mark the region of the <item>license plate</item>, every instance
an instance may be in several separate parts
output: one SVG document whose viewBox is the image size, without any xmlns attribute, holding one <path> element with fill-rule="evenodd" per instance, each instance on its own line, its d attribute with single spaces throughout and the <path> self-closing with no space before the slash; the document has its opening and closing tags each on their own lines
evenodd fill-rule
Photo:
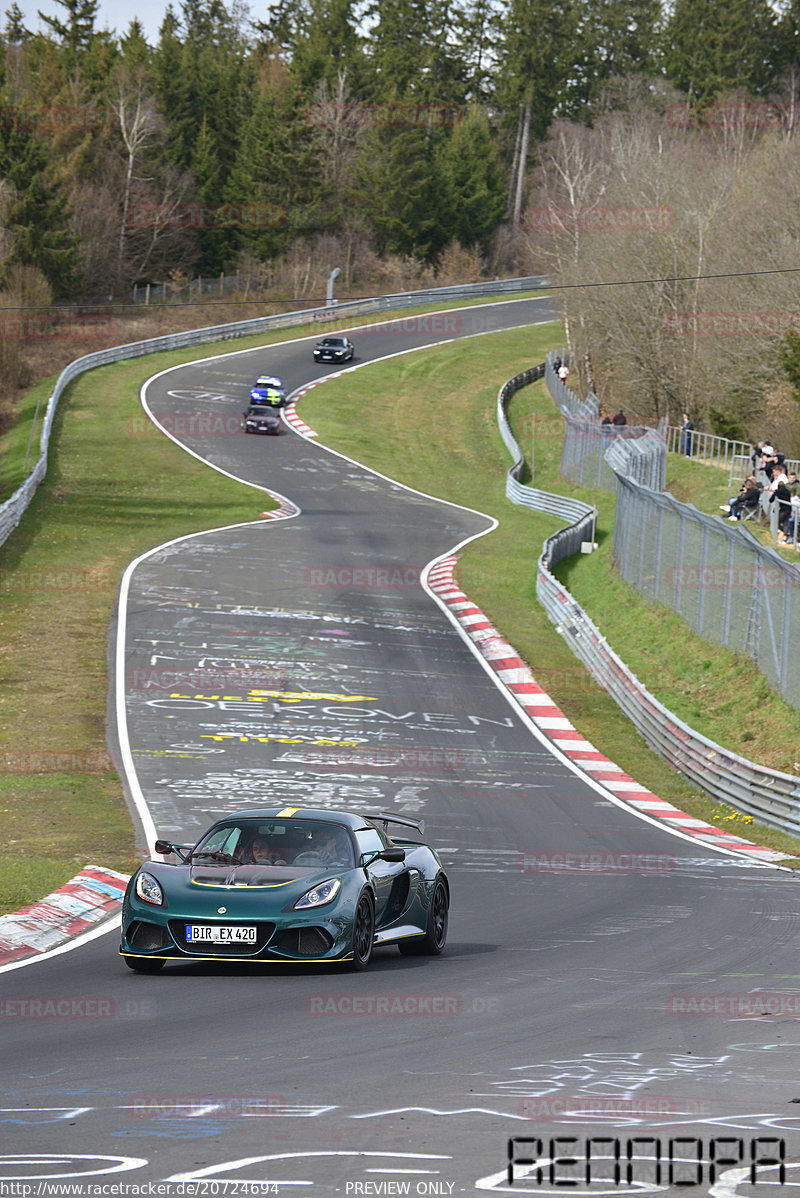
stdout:
<svg viewBox="0 0 800 1198">
<path fill-rule="evenodd" d="M 255 944 L 257 940 L 257 929 L 252 927 L 224 926 L 186 925 L 186 943 L 236 943 Z"/>
</svg>

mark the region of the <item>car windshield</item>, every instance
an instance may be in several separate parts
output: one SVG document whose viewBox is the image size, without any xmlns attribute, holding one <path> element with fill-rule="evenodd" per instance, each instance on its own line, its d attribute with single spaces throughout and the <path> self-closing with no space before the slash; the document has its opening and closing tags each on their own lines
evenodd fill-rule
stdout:
<svg viewBox="0 0 800 1198">
<path fill-rule="evenodd" d="M 333 348 L 341 348 L 346 344 L 344 339 L 329 337 L 323 339 L 321 343 L 323 346 Z"/>
<path fill-rule="evenodd" d="M 328 822 L 277 819 L 268 821 L 250 820 L 233 821 L 218 825 L 199 841 L 191 855 L 191 862 L 206 865 L 254 865 L 295 866 L 312 870 L 330 866 L 345 868 L 354 868 L 354 852 L 349 832 L 344 826 Z"/>
<path fill-rule="evenodd" d="M 268 420 L 277 418 L 275 413 L 269 407 L 255 406 L 248 409 L 248 416 L 257 417 Z"/>
</svg>

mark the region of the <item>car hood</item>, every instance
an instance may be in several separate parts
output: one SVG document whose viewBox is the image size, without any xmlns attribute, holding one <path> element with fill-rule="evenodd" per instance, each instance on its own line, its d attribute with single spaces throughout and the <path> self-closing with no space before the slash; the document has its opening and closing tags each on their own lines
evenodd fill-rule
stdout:
<svg viewBox="0 0 800 1198">
<path fill-rule="evenodd" d="M 320 870 L 317 866 L 309 867 L 266 865 L 203 865 L 191 865 L 187 870 L 189 879 L 193 884 L 225 888 L 289 886 L 293 883 L 302 883 L 302 890 L 309 888 L 315 877 L 328 878 L 341 872 L 341 870 Z"/>
</svg>

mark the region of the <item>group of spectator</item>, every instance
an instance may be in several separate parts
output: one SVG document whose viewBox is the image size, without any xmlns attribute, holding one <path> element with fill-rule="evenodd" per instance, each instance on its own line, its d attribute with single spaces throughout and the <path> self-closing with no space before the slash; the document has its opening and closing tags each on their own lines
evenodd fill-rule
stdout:
<svg viewBox="0 0 800 1198">
<path fill-rule="evenodd" d="M 767 442 L 759 442 L 751 456 L 753 470 L 742 485 L 738 494 L 721 507 L 730 522 L 737 522 L 744 517 L 748 509 L 761 509 L 765 514 L 769 513 L 772 504 L 778 504 L 778 543 L 785 543 L 794 539 L 795 524 L 800 498 L 800 482 L 795 472 L 785 472 L 785 454 L 777 450 Z"/>
<path fill-rule="evenodd" d="M 627 419 L 622 409 L 619 409 L 615 416 L 611 417 L 606 413 L 602 416 L 601 425 L 606 426 L 612 425 L 618 429 L 627 425 Z"/>
</svg>

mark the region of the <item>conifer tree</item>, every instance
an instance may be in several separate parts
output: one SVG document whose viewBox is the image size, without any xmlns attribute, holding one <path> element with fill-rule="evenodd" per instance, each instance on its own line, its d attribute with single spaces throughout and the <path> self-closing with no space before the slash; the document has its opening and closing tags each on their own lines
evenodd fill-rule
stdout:
<svg viewBox="0 0 800 1198">
<path fill-rule="evenodd" d="M 434 167 L 434 146 L 424 129 L 408 126 L 397 128 L 375 127 L 365 138 L 354 178 L 354 196 L 373 228 L 378 253 L 412 254 L 432 260 L 449 239 L 443 223 L 445 212 L 442 191 L 442 181 Z"/>
<path fill-rule="evenodd" d="M 6 12 L 6 21 L 3 32 L 4 41 L 9 44 L 17 44 L 24 43 L 32 37 L 31 31 L 26 28 L 24 22 L 24 15 L 15 0 Z"/>
<path fill-rule="evenodd" d="M 65 12 L 63 18 L 48 15 L 39 10 L 38 14 L 52 32 L 55 37 L 69 52 L 73 59 L 79 54 L 87 50 L 95 32 L 95 22 L 100 0 L 55 0 Z"/>
<path fill-rule="evenodd" d="M 775 78 L 779 60 L 779 37 L 776 17 L 767 0 L 677 0 L 665 28 L 665 67 L 668 77 L 695 103 L 707 103 L 719 94 L 744 89 L 756 94 L 764 94 Z"/>
<path fill-rule="evenodd" d="M 59 186 L 53 182 L 44 141 L 38 139 L 32 130 L 22 125 L 0 127 L 0 177 L 12 187 L 12 197 L 6 209 L 5 226 L 12 233 L 14 249 L 6 265 L 17 263 L 38 267 L 51 286 L 55 297 L 60 298 L 68 294 L 73 281 L 76 265 L 76 243 L 69 230 L 69 216 L 65 200 Z"/>
<path fill-rule="evenodd" d="M 438 160 L 445 191 L 444 230 L 447 240 L 454 240 L 466 247 L 477 245 L 485 248 L 503 214 L 505 195 L 503 174 L 484 113 L 473 106 L 464 120 L 455 126 L 450 137 L 440 152 Z"/>
</svg>

